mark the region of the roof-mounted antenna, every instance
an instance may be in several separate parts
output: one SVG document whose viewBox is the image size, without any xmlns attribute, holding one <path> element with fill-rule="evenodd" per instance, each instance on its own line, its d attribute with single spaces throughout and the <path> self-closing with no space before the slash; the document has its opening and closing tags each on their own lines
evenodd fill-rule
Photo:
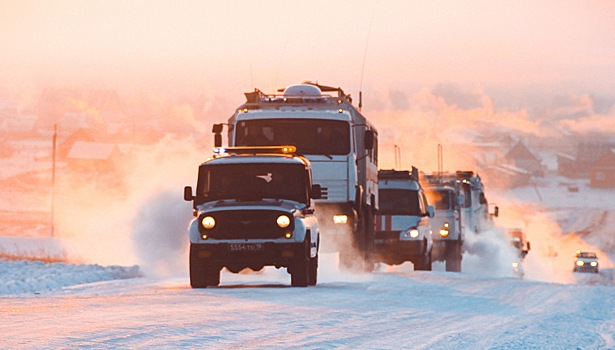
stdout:
<svg viewBox="0 0 615 350">
<path fill-rule="evenodd" d="M 437 147 L 438 153 L 438 174 L 437 179 L 438 177 L 438 182 L 441 183 L 442 182 L 443 174 L 443 154 L 442 145 L 440 144 L 438 144 L 438 149 Z"/>
<path fill-rule="evenodd" d="M 361 110 L 362 106 L 362 87 L 364 71 L 368 46 L 371 33 L 371 30 L 375 13 L 377 3 L 376 3 L 372 12 L 372 16 L 370 20 L 370 23 L 366 40 L 362 65 L 361 72 L 360 84 L 359 93 L 359 98 L 358 109 Z"/>
</svg>

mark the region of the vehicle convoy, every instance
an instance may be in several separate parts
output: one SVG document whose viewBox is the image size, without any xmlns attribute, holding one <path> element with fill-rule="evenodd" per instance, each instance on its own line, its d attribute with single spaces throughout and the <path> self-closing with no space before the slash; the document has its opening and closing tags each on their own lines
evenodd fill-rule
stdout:
<svg viewBox="0 0 615 350">
<path fill-rule="evenodd" d="M 410 260 L 414 265 L 415 270 L 431 270 L 431 257 L 433 244 L 431 219 L 434 215 L 434 207 L 429 205 L 419 181 L 417 169 L 413 167 L 412 171 L 380 170 L 378 175 L 379 185 L 379 212 L 376 218 L 375 249 L 375 261 L 393 265 L 397 265 Z"/>
<path fill-rule="evenodd" d="M 191 222 L 189 230 L 190 247 L 189 262 L 190 283 L 193 288 L 202 288 L 219 285 L 221 268 L 225 268 L 235 274 L 246 268 L 258 271 L 265 266 L 286 267 L 291 277 L 291 285 L 302 287 L 317 284 L 318 257 L 320 238 L 318 221 L 314 214 L 313 200 L 321 197 L 320 185 L 312 185 L 310 161 L 295 154 L 295 148 L 291 146 L 274 147 L 244 147 L 217 149 L 217 155 L 199 166 L 196 194 L 190 185 L 184 188 L 184 200 L 193 202 L 195 220 Z"/>
<path fill-rule="evenodd" d="M 484 191 L 484 185 L 480 177 L 472 171 L 456 171 L 455 173 L 439 172 L 429 175 L 425 174 L 422 180 L 428 200 L 435 206 L 435 213 L 432 223 L 436 232 L 433 236 L 434 244 L 432 255 L 432 261 L 444 261 L 446 271 L 460 272 L 465 238 L 468 233 L 477 234 L 484 230 L 493 217 L 498 216 L 499 210 L 496 206 L 494 213 L 490 214 L 487 200 Z"/>
<path fill-rule="evenodd" d="M 314 182 L 322 185 L 322 198 L 315 201 L 316 211 L 323 236 L 323 249 L 330 251 L 339 251 L 341 267 L 372 269 L 372 260 L 374 224 L 375 214 L 378 209 L 377 169 L 378 151 L 376 130 L 352 103 L 352 98 L 341 89 L 308 82 L 287 87 L 282 94 L 266 94 L 256 88 L 254 92 L 245 93 L 246 100 L 228 120 L 228 145 L 233 146 L 261 146 L 287 144 L 296 146 L 298 152 L 312 163 Z M 215 124 L 213 130 L 217 147 L 222 144 L 223 124 Z M 334 97 L 323 93 L 335 93 Z M 357 259 L 357 250 L 362 258 Z"/>
<path fill-rule="evenodd" d="M 575 260 L 575 264 L 573 270 L 575 272 L 588 272 L 599 273 L 599 266 L 598 259 L 597 255 L 593 252 L 586 252 L 577 250 Z"/>
</svg>

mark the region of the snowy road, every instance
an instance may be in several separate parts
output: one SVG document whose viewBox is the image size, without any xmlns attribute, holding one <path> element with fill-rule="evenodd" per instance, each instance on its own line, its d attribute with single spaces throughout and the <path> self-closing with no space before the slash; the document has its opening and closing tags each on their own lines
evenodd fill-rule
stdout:
<svg viewBox="0 0 615 350">
<path fill-rule="evenodd" d="M 270 269 L 261 274 L 239 275 L 222 273 L 221 288 L 192 290 L 186 276 L 123 279 L 76 285 L 48 292 L 0 298 L 2 348 L 221 348 L 339 348 L 398 349 L 602 349 L 615 347 L 615 290 L 612 286 L 548 283 L 509 278 L 500 278 L 442 272 L 417 272 L 398 267 L 365 275 L 340 274 L 323 269 L 318 286 L 308 288 L 290 288 L 286 271 Z"/>
</svg>

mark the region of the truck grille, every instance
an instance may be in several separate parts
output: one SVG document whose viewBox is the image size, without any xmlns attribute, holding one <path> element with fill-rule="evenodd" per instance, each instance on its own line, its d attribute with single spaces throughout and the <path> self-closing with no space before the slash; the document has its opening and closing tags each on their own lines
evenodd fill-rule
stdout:
<svg viewBox="0 0 615 350">
<path fill-rule="evenodd" d="M 286 232 L 292 232 L 294 228 L 292 217 L 289 213 L 280 211 L 262 210 L 243 210 L 239 211 L 223 211 L 205 214 L 213 217 L 217 221 L 214 229 L 206 230 L 200 226 L 201 233 L 206 233 L 210 238 L 219 239 L 275 239 L 284 237 Z M 277 217 L 283 214 L 287 215 L 291 217 L 291 225 L 284 229 L 280 228 L 276 222 Z"/>
</svg>

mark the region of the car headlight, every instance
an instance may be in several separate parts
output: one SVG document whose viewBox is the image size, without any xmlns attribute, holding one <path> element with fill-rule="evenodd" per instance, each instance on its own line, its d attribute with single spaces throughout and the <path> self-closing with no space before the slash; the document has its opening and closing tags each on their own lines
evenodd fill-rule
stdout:
<svg viewBox="0 0 615 350">
<path fill-rule="evenodd" d="M 215 219 L 211 216 L 205 216 L 201 221 L 202 226 L 206 229 L 212 229 L 214 226 L 215 228 L 216 223 Z"/>
<path fill-rule="evenodd" d="M 348 216 L 346 215 L 335 215 L 334 214 L 333 219 L 334 224 L 346 224 L 348 221 Z"/>
<path fill-rule="evenodd" d="M 449 230 L 445 228 L 444 229 L 440 229 L 439 233 L 441 237 L 447 237 L 449 234 Z"/>
<path fill-rule="evenodd" d="M 585 262 L 581 260 L 577 260 L 579 261 L 576 261 L 576 265 L 580 267 L 584 266 Z"/>
<path fill-rule="evenodd" d="M 590 262 L 590 265 L 593 267 L 597 267 L 598 265 L 598 263 L 594 261 Z"/>
<path fill-rule="evenodd" d="M 517 262 L 513 262 L 512 265 L 512 267 L 516 269 L 517 268 L 519 267 L 519 263 Z"/>
<path fill-rule="evenodd" d="M 418 229 L 414 228 L 409 231 L 409 236 L 412 238 L 417 238 L 419 236 L 419 232 Z"/>
<path fill-rule="evenodd" d="M 289 217 L 286 215 L 280 215 L 276 220 L 277 225 L 281 228 L 286 228 L 290 225 L 291 221 Z"/>
</svg>

